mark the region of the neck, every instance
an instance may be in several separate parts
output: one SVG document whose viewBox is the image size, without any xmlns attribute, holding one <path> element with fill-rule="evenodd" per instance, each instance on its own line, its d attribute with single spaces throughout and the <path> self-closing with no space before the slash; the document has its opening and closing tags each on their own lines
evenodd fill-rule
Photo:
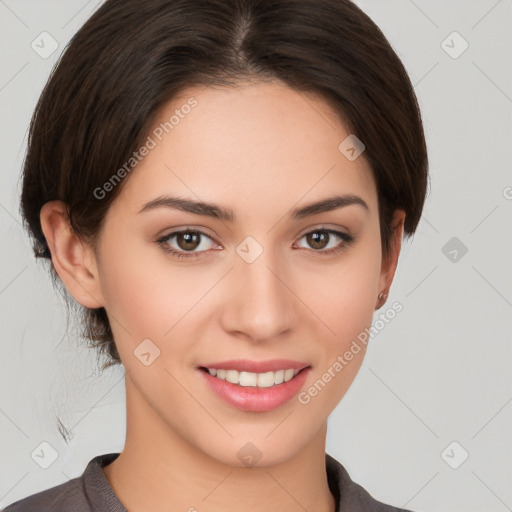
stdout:
<svg viewBox="0 0 512 512">
<path fill-rule="evenodd" d="M 127 377 L 126 381 L 127 413 L 126 445 L 118 458 L 102 470 L 121 503 L 131 512 L 180 510 L 190 512 L 205 510 L 209 512 L 232 512 L 250 508 L 253 512 L 269 512 L 277 510 L 314 510 L 318 512 L 335 512 L 335 499 L 328 487 L 325 460 L 326 422 L 308 443 L 285 460 L 271 465 L 260 464 L 250 467 L 230 465 L 211 457 L 203 450 L 187 441 L 181 434 L 171 427 L 147 404 Z"/>
</svg>

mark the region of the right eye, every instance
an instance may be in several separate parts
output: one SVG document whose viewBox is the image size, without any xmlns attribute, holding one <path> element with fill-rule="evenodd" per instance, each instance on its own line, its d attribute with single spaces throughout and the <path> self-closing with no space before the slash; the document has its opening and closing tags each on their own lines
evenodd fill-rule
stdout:
<svg viewBox="0 0 512 512">
<path fill-rule="evenodd" d="M 190 258 L 198 258 L 200 253 L 208 251 L 208 242 L 204 239 L 206 239 L 213 243 L 213 239 L 201 231 L 197 230 L 185 229 L 186 230 L 175 231 L 157 240 L 156 243 L 160 245 L 164 251 L 179 258 L 187 257 Z"/>
</svg>

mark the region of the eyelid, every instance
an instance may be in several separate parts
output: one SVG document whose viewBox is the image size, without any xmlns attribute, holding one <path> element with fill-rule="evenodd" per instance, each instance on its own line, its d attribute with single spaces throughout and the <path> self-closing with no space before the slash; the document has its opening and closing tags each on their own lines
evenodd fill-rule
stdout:
<svg viewBox="0 0 512 512">
<path fill-rule="evenodd" d="M 297 235 L 297 238 L 301 238 L 306 235 L 312 232 L 319 231 L 331 231 L 340 232 L 347 235 L 347 236 L 351 236 L 350 230 L 346 227 L 332 224 L 320 223 L 320 224 L 309 227 L 303 231 L 299 232 L 299 235 Z"/>
<path fill-rule="evenodd" d="M 205 235 L 210 238 L 215 239 L 216 235 L 210 234 L 210 229 L 204 226 L 195 225 L 191 224 L 183 224 L 185 225 L 178 226 L 171 228 L 167 228 L 160 231 L 161 234 L 155 235 L 154 239 L 166 237 L 177 233 L 189 231 L 197 232 Z"/>
</svg>

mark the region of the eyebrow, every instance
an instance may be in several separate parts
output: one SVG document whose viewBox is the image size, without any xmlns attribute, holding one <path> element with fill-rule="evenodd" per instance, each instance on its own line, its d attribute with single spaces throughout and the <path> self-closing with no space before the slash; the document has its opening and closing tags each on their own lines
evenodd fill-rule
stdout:
<svg viewBox="0 0 512 512">
<path fill-rule="evenodd" d="M 166 208 L 180 210 L 198 215 L 211 217 L 217 219 L 229 222 L 234 222 L 236 218 L 235 214 L 232 210 L 210 203 L 172 196 L 164 195 L 156 198 L 145 204 L 138 213 L 141 213 L 164 207 Z M 288 217 L 292 220 L 297 220 L 321 213 L 352 205 L 358 205 L 369 211 L 367 203 L 359 196 L 352 194 L 344 194 L 330 197 L 293 209 L 288 213 Z"/>
</svg>

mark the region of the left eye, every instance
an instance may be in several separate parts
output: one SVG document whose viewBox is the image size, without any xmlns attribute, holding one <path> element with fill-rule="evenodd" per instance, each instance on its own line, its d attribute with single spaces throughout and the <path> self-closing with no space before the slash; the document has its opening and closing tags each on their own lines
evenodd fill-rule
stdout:
<svg viewBox="0 0 512 512">
<path fill-rule="evenodd" d="M 322 253 L 331 253 L 345 248 L 345 246 L 349 245 L 355 241 L 353 237 L 345 233 L 339 231 L 328 229 L 316 229 L 305 234 L 301 238 L 306 238 L 308 245 L 316 249 L 315 252 Z M 329 245 L 331 242 L 335 242 L 336 238 L 343 241 Z"/>
</svg>

